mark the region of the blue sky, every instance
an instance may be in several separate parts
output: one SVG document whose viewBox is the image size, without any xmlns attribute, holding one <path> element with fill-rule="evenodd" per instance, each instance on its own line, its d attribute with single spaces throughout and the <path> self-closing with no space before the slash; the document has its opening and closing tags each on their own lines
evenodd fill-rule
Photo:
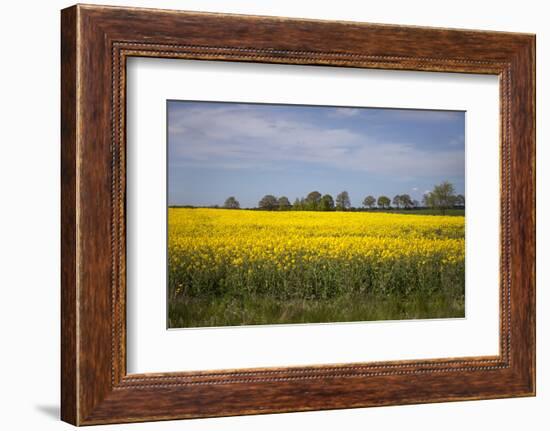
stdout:
<svg viewBox="0 0 550 431">
<path fill-rule="evenodd" d="M 442 111 L 257 104 L 179 101 L 168 101 L 168 205 L 193 205 L 197 206 L 222 205 L 227 196 L 235 196 L 243 207 L 255 207 L 263 195 L 287 196 L 291 202 L 315 190 L 335 196 L 343 190 L 348 191 L 353 206 L 361 206 L 363 197 L 409 193 L 413 199 L 421 200 L 423 194 L 445 179 L 453 183 L 458 193 L 464 194 L 465 180 L 465 113 L 460 111 Z"/>
</svg>

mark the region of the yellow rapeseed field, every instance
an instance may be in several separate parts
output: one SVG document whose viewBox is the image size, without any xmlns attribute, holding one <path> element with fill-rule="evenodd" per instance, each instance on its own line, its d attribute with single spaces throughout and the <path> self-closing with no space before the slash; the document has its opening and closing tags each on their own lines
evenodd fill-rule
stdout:
<svg viewBox="0 0 550 431">
<path fill-rule="evenodd" d="M 171 298 L 175 301 L 221 299 L 235 301 L 252 301 L 257 297 L 267 297 L 281 301 L 327 300 L 344 296 L 358 300 L 366 295 L 409 297 L 413 295 L 430 295 L 444 293 L 455 301 L 463 301 L 464 285 L 464 217 L 358 212 L 268 211 L 170 208 L 168 215 L 169 289 Z"/>
</svg>

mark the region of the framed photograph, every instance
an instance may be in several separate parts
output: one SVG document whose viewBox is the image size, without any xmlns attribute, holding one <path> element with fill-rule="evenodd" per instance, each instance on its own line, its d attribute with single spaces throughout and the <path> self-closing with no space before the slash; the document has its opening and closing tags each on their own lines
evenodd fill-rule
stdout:
<svg viewBox="0 0 550 431">
<path fill-rule="evenodd" d="M 245 325 L 294 324 L 465 317 L 465 112 L 457 111 L 260 104 L 171 100 L 167 101 L 168 126 L 168 328 L 219 327 Z"/>
<path fill-rule="evenodd" d="M 83 425 L 528 396 L 535 395 L 535 35 L 523 34 L 81 5 L 62 10 L 62 185 L 62 420 Z"/>
</svg>

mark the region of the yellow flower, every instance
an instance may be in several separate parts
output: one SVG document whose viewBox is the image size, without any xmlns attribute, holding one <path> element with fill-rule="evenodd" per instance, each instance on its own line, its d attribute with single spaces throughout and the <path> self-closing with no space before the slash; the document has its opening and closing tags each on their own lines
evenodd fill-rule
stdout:
<svg viewBox="0 0 550 431">
<path fill-rule="evenodd" d="M 221 268 L 244 267 L 250 275 L 260 267 L 283 271 L 294 270 L 315 264 L 325 270 L 335 262 L 346 267 L 353 265 L 378 265 L 405 262 L 419 266 L 432 264 L 453 265 L 464 261 L 465 248 L 464 233 L 464 217 L 412 215 L 358 212 L 295 212 L 237 211 L 218 209 L 180 209 L 170 208 L 168 214 L 170 272 L 179 268 L 187 272 L 197 270 L 216 271 Z"/>
</svg>

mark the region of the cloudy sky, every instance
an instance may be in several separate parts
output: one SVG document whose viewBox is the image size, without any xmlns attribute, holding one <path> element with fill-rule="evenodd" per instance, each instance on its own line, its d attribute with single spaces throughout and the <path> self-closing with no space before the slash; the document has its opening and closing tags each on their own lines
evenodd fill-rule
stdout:
<svg viewBox="0 0 550 431">
<path fill-rule="evenodd" d="M 348 191 L 353 206 L 360 206 L 364 197 L 370 194 L 375 196 L 407 193 L 420 202 L 423 193 L 444 180 L 452 181 L 458 193 L 464 193 L 465 169 L 465 116 L 463 112 L 366 108 L 359 108 L 179 101 L 168 101 L 168 200 L 170 205 L 222 205 L 227 196 L 235 196 L 243 207 L 255 207 L 263 195 L 287 196 L 292 202 L 314 190 L 335 195 L 341 191 Z"/>
</svg>

